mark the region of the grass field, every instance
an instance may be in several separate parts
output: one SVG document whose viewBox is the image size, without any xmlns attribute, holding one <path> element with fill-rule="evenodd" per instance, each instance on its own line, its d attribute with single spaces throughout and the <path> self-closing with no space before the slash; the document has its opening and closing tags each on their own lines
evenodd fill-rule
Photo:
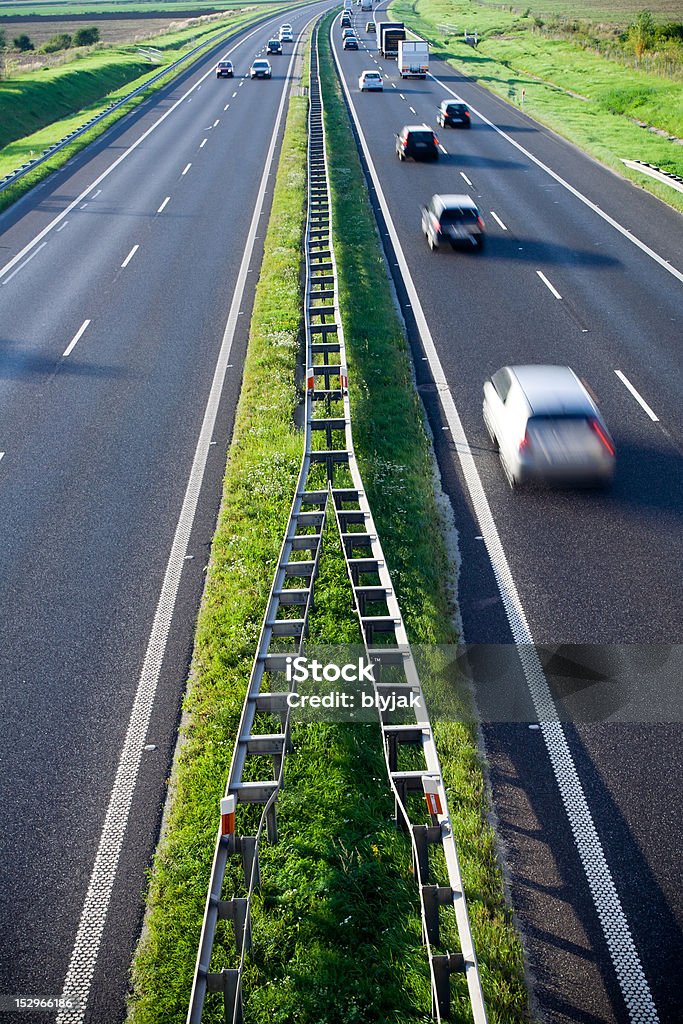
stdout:
<svg viewBox="0 0 683 1024">
<path fill-rule="evenodd" d="M 530 19 L 500 9 L 460 0 L 397 0 L 391 4 L 391 16 L 405 22 L 434 44 L 435 54 L 516 106 L 521 106 L 524 89 L 524 111 L 570 140 L 590 154 L 678 209 L 683 211 L 683 194 L 624 167 L 622 158 L 647 162 L 675 174 L 683 175 L 683 146 L 637 125 L 639 120 L 675 137 L 683 138 L 683 83 L 628 68 L 561 38 L 555 40 L 533 33 Z M 443 25 L 479 32 L 481 38 L 477 49 L 465 44 L 459 34 L 443 32 Z"/>
<path fill-rule="evenodd" d="M 306 100 L 292 100 L 253 316 L 242 393 L 225 476 L 223 501 L 198 628 L 181 745 L 174 775 L 167 833 L 158 850 L 151 882 L 147 928 L 134 968 L 133 1024 L 179 1024 L 184 1020 L 217 823 L 217 816 L 247 679 L 298 469 L 302 439 L 294 424 L 301 302 L 300 269 L 304 195 Z M 254 956 L 249 968 L 246 1020 L 254 1024 L 296 1021 L 331 1024 L 425 1024 L 429 1019 L 429 985 L 407 843 L 391 822 L 392 809 L 377 726 L 296 725 L 278 811 L 280 842 L 262 854 L 263 891 L 254 908 Z M 335 221 L 345 226 L 338 243 L 340 298 L 344 307 L 356 450 L 412 640 L 433 643 L 454 639 L 445 581 L 453 571 L 447 560 L 434 497 L 431 458 L 401 325 L 398 321 L 358 163 L 328 56 L 322 58 L 331 146 Z M 475 737 L 467 726 L 440 726 L 443 765 L 453 805 L 492 1024 L 517 1024 L 527 1019 L 521 953 L 503 897 Z M 334 533 L 328 531 L 311 630 L 312 642 L 359 639 L 343 562 Z M 457 979 L 456 1022 L 469 1020 L 461 979 Z M 215 952 L 215 967 L 235 961 L 227 938 Z M 237 875 L 223 891 L 241 891 Z"/>
<path fill-rule="evenodd" d="M 0 27 L 2 27 L 2 19 L 8 17 L 84 15 L 86 18 L 94 16 L 139 13 L 145 14 L 159 12 L 170 17 L 183 15 L 186 11 L 194 14 L 209 13 L 244 6 L 242 0 L 228 0 L 224 3 L 198 0 L 120 0 L 116 4 L 96 1 L 76 3 L 67 2 L 37 3 L 27 0 L 21 3 L 0 3 Z M 267 4 L 278 0 L 253 0 L 252 6 Z"/>
<path fill-rule="evenodd" d="M 680 0 L 595 0 L 538 0 L 531 0 L 527 3 L 499 4 L 485 0 L 477 0 L 475 6 L 510 12 L 511 6 L 517 15 L 530 9 L 532 15 L 543 16 L 560 16 L 570 18 L 583 18 L 598 22 L 626 25 L 644 8 L 650 10 L 657 21 L 679 21 L 683 15 Z"/>
</svg>

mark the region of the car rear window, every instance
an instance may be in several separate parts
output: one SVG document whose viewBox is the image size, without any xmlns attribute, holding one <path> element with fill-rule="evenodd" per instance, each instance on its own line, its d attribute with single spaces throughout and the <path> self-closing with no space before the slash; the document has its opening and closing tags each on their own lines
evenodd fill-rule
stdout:
<svg viewBox="0 0 683 1024">
<path fill-rule="evenodd" d="M 425 142 L 431 144 L 434 140 L 433 133 L 429 131 L 413 131 L 409 133 L 409 139 L 414 142 Z"/>
<path fill-rule="evenodd" d="M 449 104 L 447 107 L 447 113 L 450 115 L 462 113 L 467 109 L 465 104 Z"/>
<path fill-rule="evenodd" d="M 477 218 L 477 211 L 470 208 L 452 208 L 443 211 L 440 219 L 443 224 L 470 222 L 476 222 Z"/>
</svg>

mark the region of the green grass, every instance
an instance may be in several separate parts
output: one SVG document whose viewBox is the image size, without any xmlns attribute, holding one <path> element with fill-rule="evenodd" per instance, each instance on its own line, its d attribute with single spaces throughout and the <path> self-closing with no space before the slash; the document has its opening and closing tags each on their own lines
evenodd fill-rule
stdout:
<svg viewBox="0 0 683 1024">
<path fill-rule="evenodd" d="M 9 138 L 15 139 L 0 148 L 0 178 L 10 173 L 108 107 L 109 103 L 125 96 L 135 86 L 141 86 L 161 70 L 163 65 L 151 65 L 139 57 L 136 47 L 116 47 L 96 50 L 63 66 L 45 71 L 37 71 L 0 82 L 0 145 Z M 191 59 L 124 105 L 0 194 L 0 211 L 9 206 L 110 128 L 114 123 L 190 67 Z M 162 60 L 170 64 L 204 40 L 208 42 L 231 34 L 259 19 L 264 12 L 253 9 L 247 13 L 231 16 L 229 21 L 193 26 L 179 32 L 152 37 L 155 47 L 162 49 Z"/>
<path fill-rule="evenodd" d="M 134 967 L 135 992 L 129 1017 L 134 1024 L 170 1024 L 184 1020 L 222 794 L 251 662 L 298 471 L 302 441 L 292 422 L 299 397 L 296 380 L 301 305 L 300 270 L 305 174 L 306 100 L 292 99 L 252 322 L 241 397 L 225 476 L 223 501 L 198 628 L 181 745 L 173 778 L 167 831 L 157 852 L 149 893 L 147 927 Z M 254 952 L 249 968 L 247 1020 L 256 1024 L 296 1021 L 353 1024 L 363 1022 L 426 1022 L 429 1018 L 429 983 L 407 841 L 390 823 L 392 809 L 377 726 L 316 724 L 293 727 L 294 752 L 287 758 L 285 784 L 278 806 L 280 843 L 262 850 L 263 894 L 253 902 Z M 340 295 L 345 312 L 357 452 L 412 638 L 423 643 L 446 642 L 454 637 L 445 585 L 450 568 L 439 532 L 429 448 L 401 326 L 397 319 L 357 160 L 350 160 L 349 129 L 327 58 L 323 58 L 331 151 L 345 157 L 332 165 L 335 215 L 345 228 L 339 246 Z M 472 732 L 464 726 L 440 725 L 438 730 L 453 806 L 458 808 L 458 830 L 492 1024 L 527 1019 L 520 950 L 503 897 L 491 829 L 482 821 L 487 810 L 482 770 Z M 311 642 L 358 642 L 358 630 L 337 538 L 329 523 L 311 630 Z M 230 933 L 221 928 L 214 951 L 214 968 L 235 963 Z M 457 979 L 457 1020 L 469 1020 L 463 981 Z M 241 878 L 232 873 L 223 892 L 240 892 Z M 215 1006 L 206 1019 L 220 1019 Z"/>
<path fill-rule="evenodd" d="M 140 13 L 146 14 L 157 13 L 174 15 L 178 12 L 191 11 L 198 14 L 237 8 L 261 6 L 265 4 L 277 3 L 278 0 L 231 0 L 214 3 L 201 0 L 146 0 L 120 0 L 116 3 L 109 3 L 92 0 L 92 2 L 76 3 L 42 3 L 0 4 L 0 27 L 2 27 L 2 18 L 24 16 L 28 17 L 76 15 L 109 14 L 114 15 Z"/>
<path fill-rule="evenodd" d="M 391 6 L 391 16 L 403 21 L 433 43 L 436 55 L 519 108 L 524 90 L 524 111 L 607 165 L 683 212 L 683 194 L 625 167 L 621 158 L 649 162 L 671 173 L 683 175 L 683 147 L 636 125 L 630 118 L 642 120 L 677 137 L 683 137 L 683 84 L 627 67 L 563 39 L 550 39 L 531 32 L 531 21 L 509 12 L 463 0 L 396 0 Z M 461 29 L 478 30 L 482 38 L 476 51 L 455 35 L 445 36 L 438 25 L 453 25 Z"/>
</svg>

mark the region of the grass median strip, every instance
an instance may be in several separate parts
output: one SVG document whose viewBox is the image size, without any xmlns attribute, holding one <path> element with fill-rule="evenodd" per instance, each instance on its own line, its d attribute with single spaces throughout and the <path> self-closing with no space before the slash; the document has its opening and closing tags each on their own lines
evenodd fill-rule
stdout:
<svg viewBox="0 0 683 1024">
<path fill-rule="evenodd" d="M 225 475 L 223 502 L 199 621 L 181 741 L 172 779 L 166 830 L 152 869 L 145 931 L 134 965 L 130 1020 L 136 1024 L 180 1024 L 185 1018 L 215 838 L 219 798 L 223 793 L 243 699 L 302 454 L 302 438 L 293 421 L 300 394 L 296 377 L 300 353 L 302 232 L 304 220 L 307 100 L 292 98 L 253 315 L 241 397 Z M 377 1021 L 428 1022 L 429 982 L 408 843 L 391 821 L 393 811 L 377 725 L 296 724 L 278 809 L 279 843 L 262 848 L 262 889 L 253 906 L 253 954 L 248 967 L 246 1020 L 258 1024 L 295 1021 L 346 1024 Z M 453 639 L 445 581 L 450 569 L 440 536 L 429 448 L 400 322 L 397 318 L 357 159 L 350 156 L 350 132 L 339 96 L 331 92 L 328 113 L 337 223 L 345 226 L 338 244 L 341 299 L 344 304 L 357 450 L 411 635 L 417 642 L 436 643 Z M 526 1006 L 520 951 L 503 898 L 492 834 L 483 819 L 486 812 L 484 779 L 472 730 L 447 724 L 438 730 L 464 849 L 464 865 L 493 1023 L 525 1020 Z M 343 559 L 333 523 L 328 522 L 310 637 L 312 643 L 357 643 L 359 638 Z M 235 955 L 230 931 L 220 926 L 211 966 L 235 966 Z M 470 1020 L 463 984 L 457 980 L 457 1021 Z M 241 891 L 241 873 L 236 869 L 223 892 Z M 333 89 L 329 58 L 323 55 L 326 90 Z M 204 1020 L 221 1020 L 221 1008 L 213 1004 Z"/>
</svg>

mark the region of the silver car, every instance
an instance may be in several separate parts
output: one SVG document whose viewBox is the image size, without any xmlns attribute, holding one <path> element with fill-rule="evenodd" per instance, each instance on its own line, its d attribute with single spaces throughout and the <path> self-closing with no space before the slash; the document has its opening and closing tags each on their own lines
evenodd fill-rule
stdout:
<svg viewBox="0 0 683 1024">
<path fill-rule="evenodd" d="M 615 446 L 607 427 L 595 403 L 582 383 L 569 367 L 548 365 L 505 366 L 484 383 L 483 417 L 489 435 L 498 448 L 501 464 L 511 486 L 528 482 L 583 484 L 606 484 L 613 478 L 615 467 Z"/>
</svg>

